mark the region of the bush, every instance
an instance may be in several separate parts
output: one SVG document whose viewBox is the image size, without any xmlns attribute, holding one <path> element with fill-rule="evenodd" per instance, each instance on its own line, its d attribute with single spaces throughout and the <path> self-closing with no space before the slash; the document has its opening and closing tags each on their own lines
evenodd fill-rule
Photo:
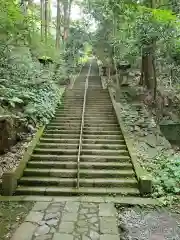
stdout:
<svg viewBox="0 0 180 240">
<path fill-rule="evenodd" d="M 155 182 L 155 188 L 156 192 L 155 195 L 160 196 L 166 194 L 164 193 L 175 194 L 179 194 L 180 192 L 180 158 L 175 157 L 171 159 L 168 158 L 163 156 L 160 156 L 157 160 L 156 164 L 158 165 L 154 171 L 154 173 L 156 177 Z"/>
</svg>

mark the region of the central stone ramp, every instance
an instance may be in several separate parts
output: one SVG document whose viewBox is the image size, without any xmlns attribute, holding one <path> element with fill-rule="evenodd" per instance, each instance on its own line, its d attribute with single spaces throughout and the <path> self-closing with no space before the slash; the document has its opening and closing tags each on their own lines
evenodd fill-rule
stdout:
<svg viewBox="0 0 180 240">
<path fill-rule="evenodd" d="M 86 101 L 84 120 L 84 124 L 82 136 L 82 144 L 79 169 L 79 189 L 76 188 L 77 184 L 77 164 L 81 123 L 85 86 L 86 76 L 80 76 L 76 81 L 73 89 L 68 89 L 65 93 L 63 101 L 63 106 L 57 109 L 55 117 L 47 126 L 42 137 L 37 145 L 20 181 L 15 193 L 18 195 L 48 195 L 52 196 L 59 195 L 115 195 L 124 195 L 139 196 L 138 184 L 128 151 L 121 131 L 118 124 L 108 91 L 102 89 L 101 84 L 100 77 L 94 76 L 97 71 L 97 67 L 92 66 L 92 70 L 89 78 Z M 82 69 L 82 73 L 88 72 L 87 65 Z"/>
</svg>

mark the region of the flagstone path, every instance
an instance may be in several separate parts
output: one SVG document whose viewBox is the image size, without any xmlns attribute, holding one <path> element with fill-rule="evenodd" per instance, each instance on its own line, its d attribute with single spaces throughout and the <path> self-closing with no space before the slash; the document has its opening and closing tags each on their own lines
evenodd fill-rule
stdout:
<svg viewBox="0 0 180 240">
<path fill-rule="evenodd" d="M 118 228 L 116 221 L 116 210 L 113 203 L 98 203 L 78 202 L 74 202 L 68 201 L 66 202 L 36 202 L 32 210 L 30 211 L 25 220 L 15 232 L 11 239 L 14 240 L 110 240 L 119 240 Z"/>
</svg>

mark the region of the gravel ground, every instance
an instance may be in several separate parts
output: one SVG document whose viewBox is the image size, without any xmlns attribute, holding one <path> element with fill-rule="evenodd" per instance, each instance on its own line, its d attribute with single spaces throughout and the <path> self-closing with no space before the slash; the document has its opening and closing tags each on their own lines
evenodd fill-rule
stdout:
<svg viewBox="0 0 180 240">
<path fill-rule="evenodd" d="M 11 238 L 12 234 L 16 229 L 23 221 L 24 219 L 31 209 L 34 203 L 32 202 L 0 202 L 0 240 L 8 240 Z"/>
<path fill-rule="evenodd" d="M 120 240 L 180 240 L 180 212 L 174 212 L 171 210 L 163 208 L 146 208 L 134 207 L 132 208 L 118 208 L 118 223 L 120 234 Z"/>
<path fill-rule="evenodd" d="M 23 139 L 23 140 L 19 142 L 10 149 L 12 150 L 6 153 L 7 154 L 0 155 L 0 180 L 1 178 L 3 173 L 7 171 L 11 170 L 17 167 L 20 161 L 32 138 L 32 134 L 24 134 Z"/>
</svg>

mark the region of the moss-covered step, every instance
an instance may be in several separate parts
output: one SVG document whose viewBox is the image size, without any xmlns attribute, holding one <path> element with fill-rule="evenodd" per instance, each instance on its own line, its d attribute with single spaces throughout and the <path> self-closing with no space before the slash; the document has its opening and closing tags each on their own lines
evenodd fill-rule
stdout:
<svg viewBox="0 0 180 240">
<path fill-rule="evenodd" d="M 119 188 L 121 187 L 115 188 L 90 188 L 80 187 L 79 189 L 75 188 L 71 188 L 55 187 L 40 187 L 18 186 L 16 191 L 16 195 L 36 195 L 55 196 L 73 196 L 82 195 L 101 196 L 114 196 L 118 195 L 123 196 L 138 196 L 140 193 L 138 189 L 139 188 L 131 188 L 125 187 L 127 188 Z"/>
<path fill-rule="evenodd" d="M 20 179 L 19 183 L 20 185 L 29 186 L 38 186 L 36 185 L 43 186 L 47 186 L 76 187 L 77 183 L 77 179 L 75 178 L 68 178 L 52 177 L 32 176 L 25 176 Z M 83 187 L 99 187 L 97 188 L 112 187 L 134 187 L 138 188 L 138 183 L 136 179 L 137 178 L 130 177 L 132 178 L 120 178 L 116 179 L 112 178 L 97 178 L 91 179 L 81 178 L 80 181 L 80 186 Z"/>
</svg>

